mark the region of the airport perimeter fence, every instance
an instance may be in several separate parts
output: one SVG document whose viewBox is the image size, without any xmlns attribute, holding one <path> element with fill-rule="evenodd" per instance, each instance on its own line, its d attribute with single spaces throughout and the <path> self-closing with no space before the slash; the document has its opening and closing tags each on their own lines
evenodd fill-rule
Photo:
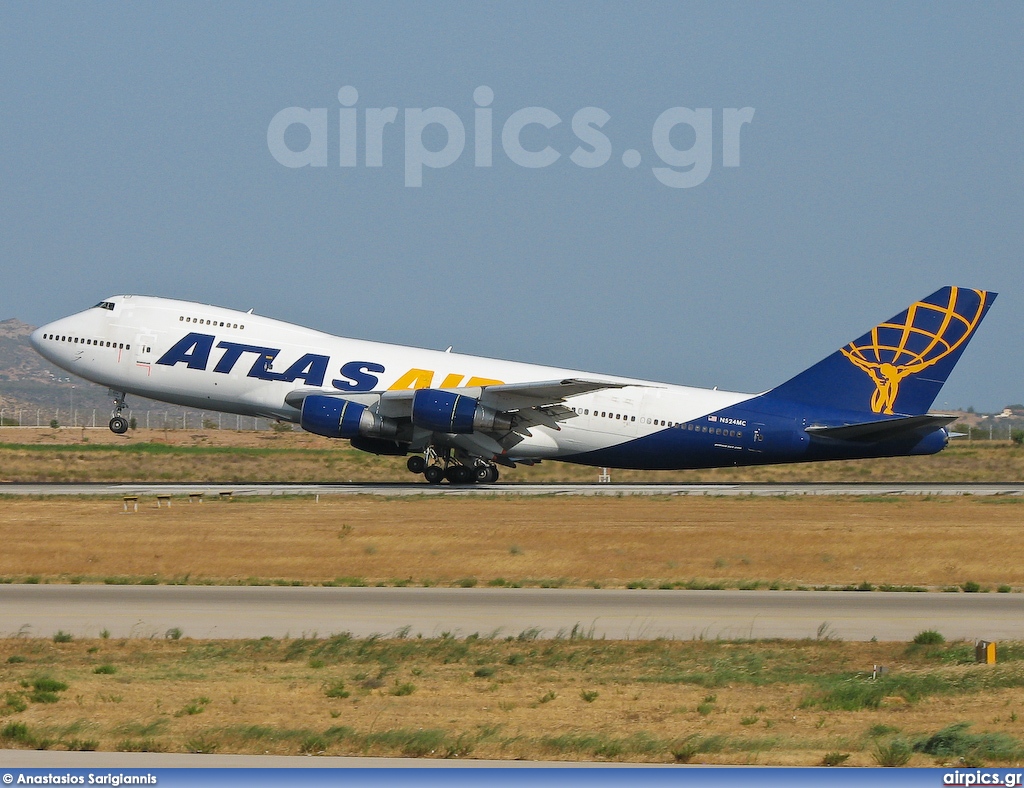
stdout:
<svg viewBox="0 0 1024 788">
<path fill-rule="evenodd" d="M 165 430 L 211 430 L 215 429 L 257 431 L 272 429 L 276 422 L 263 418 L 213 412 L 195 411 L 174 412 L 149 410 L 125 411 L 124 416 L 130 420 L 134 419 L 134 428 Z M 61 427 L 106 428 L 110 416 L 107 410 L 92 408 L 85 409 L 23 408 L 0 408 L 0 428 L 37 427 Z"/>
<path fill-rule="evenodd" d="M 279 423 L 265 418 L 201 411 L 165 411 L 142 409 L 125 411 L 126 418 L 134 419 L 133 429 L 182 430 L 207 430 L 220 429 L 240 431 L 262 431 L 274 429 Z M 109 419 L 109 410 L 94 408 L 0 408 L 0 428 L 35 427 L 60 427 L 105 428 Z M 956 440 L 975 441 L 1011 441 L 1019 445 L 1024 443 L 1024 426 L 1017 421 L 988 418 L 987 422 L 973 428 L 962 424 L 952 424 L 950 429 L 961 436 Z"/>
</svg>

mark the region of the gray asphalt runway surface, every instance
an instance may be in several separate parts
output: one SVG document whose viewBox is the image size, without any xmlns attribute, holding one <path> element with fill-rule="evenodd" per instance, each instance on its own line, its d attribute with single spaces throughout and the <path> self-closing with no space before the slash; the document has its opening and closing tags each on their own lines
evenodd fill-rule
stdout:
<svg viewBox="0 0 1024 788">
<path fill-rule="evenodd" d="M 295 484 L 289 483 L 225 484 L 183 483 L 124 483 L 38 484 L 0 483 L 0 495 L 49 496 L 108 496 L 168 494 L 182 496 L 200 492 L 213 497 L 222 494 L 266 496 L 283 495 L 342 495 L 365 494 L 388 496 L 429 495 L 650 495 L 770 496 L 793 495 L 1015 495 L 1024 495 L 1024 483 L 943 483 L 935 482 L 913 483 L 642 483 L 505 484 L 453 486 L 447 484 L 431 485 L 421 482 L 400 483 Z"/>
<path fill-rule="evenodd" d="M 948 638 L 1024 639 L 1024 594 L 974 594 L 950 593 L 536 589 L 253 587 L 45 585 L 0 585 L 0 636 L 49 637 L 60 629 L 79 637 L 96 637 L 104 629 L 114 637 L 161 637 L 175 627 L 191 638 L 323 637 L 347 631 L 358 637 L 406 631 L 409 635 L 515 635 L 535 629 L 544 638 L 568 635 L 574 629 L 601 639 L 696 638 L 810 638 L 829 636 L 850 640 L 908 640 L 924 629 L 937 629 Z"/>
</svg>

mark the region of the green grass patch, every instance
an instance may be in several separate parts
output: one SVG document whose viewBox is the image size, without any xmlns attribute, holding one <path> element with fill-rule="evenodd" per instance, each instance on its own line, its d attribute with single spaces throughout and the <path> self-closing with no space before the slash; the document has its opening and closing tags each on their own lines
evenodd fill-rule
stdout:
<svg viewBox="0 0 1024 788">
<path fill-rule="evenodd" d="M 948 726 L 931 735 L 914 743 L 913 747 L 915 751 L 941 758 L 950 758 L 961 759 L 964 764 L 970 766 L 980 766 L 989 761 L 999 761 L 1003 762 L 1019 760 L 1024 752 L 1020 741 L 1007 734 L 999 732 L 981 733 L 969 733 L 971 723 L 959 722 Z"/>
</svg>

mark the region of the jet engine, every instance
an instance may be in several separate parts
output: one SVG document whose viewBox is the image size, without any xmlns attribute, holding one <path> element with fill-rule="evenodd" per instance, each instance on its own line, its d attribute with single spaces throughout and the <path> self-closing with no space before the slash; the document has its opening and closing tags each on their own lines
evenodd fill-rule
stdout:
<svg viewBox="0 0 1024 788">
<path fill-rule="evenodd" d="M 398 432 L 398 424 L 373 412 L 365 405 L 338 397 L 311 395 L 303 400 L 299 422 L 302 429 L 312 433 L 332 438 L 394 438 Z"/>
<path fill-rule="evenodd" d="M 447 434 L 464 434 L 476 431 L 495 432 L 508 432 L 512 427 L 512 417 L 481 404 L 475 398 L 448 391 L 429 389 L 419 389 L 414 394 L 412 408 L 412 423 L 417 427 Z"/>
</svg>

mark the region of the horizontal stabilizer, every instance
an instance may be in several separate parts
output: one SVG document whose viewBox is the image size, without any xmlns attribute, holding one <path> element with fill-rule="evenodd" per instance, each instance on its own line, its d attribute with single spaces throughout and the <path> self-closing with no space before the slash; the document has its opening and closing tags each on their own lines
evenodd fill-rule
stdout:
<svg viewBox="0 0 1024 788">
<path fill-rule="evenodd" d="M 813 436 L 839 440 L 871 443 L 882 442 L 898 438 L 913 432 L 926 433 L 942 427 L 956 420 L 956 416 L 926 414 L 922 415 L 836 426 L 809 426 L 805 430 Z"/>
</svg>

